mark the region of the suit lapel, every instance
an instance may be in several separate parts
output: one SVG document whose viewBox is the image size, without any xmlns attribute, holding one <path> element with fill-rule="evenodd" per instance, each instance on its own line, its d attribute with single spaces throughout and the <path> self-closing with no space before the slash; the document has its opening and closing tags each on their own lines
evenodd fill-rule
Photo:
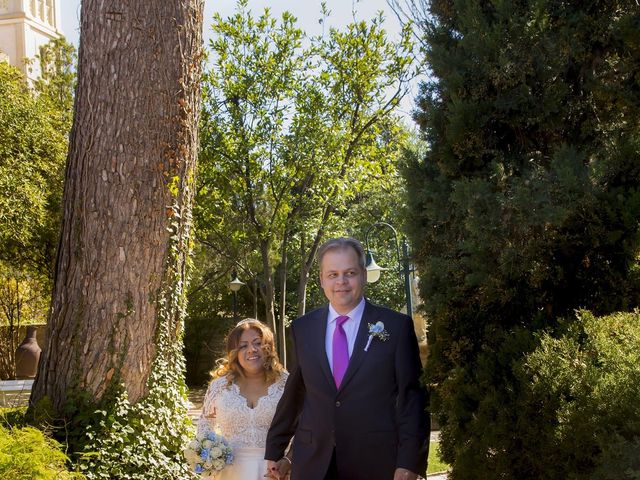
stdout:
<svg viewBox="0 0 640 480">
<path fill-rule="evenodd" d="M 317 315 L 313 320 L 312 343 L 312 347 L 314 351 L 314 357 L 319 359 L 320 368 L 333 390 L 335 391 L 336 387 L 332 372 L 327 357 L 325 340 L 326 340 L 327 321 L 328 313 L 328 306 L 317 310 Z"/>
<path fill-rule="evenodd" d="M 348 367 L 340 387 L 339 391 L 343 390 L 360 367 L 366 357 L 367 352 L 364 351 L 368 337 L 368 323 L 375 323 L 378 313 L 375 307 L 370 302 L 366 301 L 365 307 L 358 330 L 351 358 L 350 358 Z"/>
</svg>

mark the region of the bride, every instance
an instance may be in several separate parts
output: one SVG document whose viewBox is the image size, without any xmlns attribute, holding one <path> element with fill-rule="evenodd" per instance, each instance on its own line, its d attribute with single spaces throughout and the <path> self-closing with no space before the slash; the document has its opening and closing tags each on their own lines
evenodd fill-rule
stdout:
<svg viewBox="0 0 640 480">
<path fill-rule="evenodd" d="M 263 480 L 267 471 L 267 465 L 264 459 L 266 436 L 278 402 L 282 394 L 288 374 L 280 362 L 274 349 L 274 336 L 270 329 L 260 321 L 253 319 L 245 319 L 238 323 L 227 336 L 226 357 L 218 361 L 218 366 L 213 373 L 214 379 L 210 384 L 204 398 L 203 411 L 198 422 L 198 433 L 212 431 L 224 436 L 230 444 L 234 457 L 234 462 L 214 477 L 202 477 L 217 480 Z M 290 459 L 286 457 L 280 461 L 279 470 L 283 477 L 288 473 L 290 466 Z"/>
</svg>

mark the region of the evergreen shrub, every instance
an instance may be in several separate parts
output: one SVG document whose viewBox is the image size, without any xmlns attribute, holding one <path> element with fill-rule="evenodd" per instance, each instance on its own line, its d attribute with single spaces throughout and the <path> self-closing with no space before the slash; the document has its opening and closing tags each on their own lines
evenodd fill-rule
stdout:
<svg viewBox="0 0 640 480">
<path fill-rule="evenodd" d="M 48 480 L 85 479 L 82 474 L 69 472 L 66 467 L 68 459 L 62 449 L 62 445 L 46 435 L 43 431 L 32 427 L 10 428 L 0 425 L 0 478 L 16 480 Z"/>
<path fill-rule="evenodd" d="M 541 335 L 539 346 L 515 369 L 522 386 L 521 396 L 522 409 L 530 413 L 528 424 L 533 434 L 522 436 L 530 441 L 518 452 L 505 452 L 509 455 L 526 457 L 532 468 L 530 478 L 578 480 L 623 480 L 640 479 L 640 360 L 640 312 L 620 313 L 597 317 L 586 311 L 580 311 L 562 336 Z"/>
</svg>

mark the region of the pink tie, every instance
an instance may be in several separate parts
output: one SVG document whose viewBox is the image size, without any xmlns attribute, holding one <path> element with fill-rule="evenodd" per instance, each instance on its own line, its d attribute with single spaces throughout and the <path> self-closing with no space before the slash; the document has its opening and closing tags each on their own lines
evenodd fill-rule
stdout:
<svg viewBox="0 0 640 480">
<path fill-rule="evenodd" d="M 333 365 L 333 374 L 336 385 L 339 388 L 347 368 L 349 361 L 348 343 L 346 334 L 342 325 L 350 318 L 347 316 L 338 316 L 336 319 L 336 327 L 334 331 L 332 347 L 333 349 L 332 355 Z"/>
</svg>

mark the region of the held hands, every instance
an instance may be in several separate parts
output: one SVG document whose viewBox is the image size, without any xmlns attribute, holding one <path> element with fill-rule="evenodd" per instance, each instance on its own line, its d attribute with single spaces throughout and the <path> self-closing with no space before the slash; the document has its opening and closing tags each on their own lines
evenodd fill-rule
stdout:
<svg viewBox="0 0 640 480">
<path fill-rule="evenodd" d="M 273 479 L 284 480 L 287 476 L 289 472 L 291 467 L 291 463 L 288 459 L 283 457 L 283 458 L 276 462 L 271 460 L 267 460 L 267 468 L 268 470 L 264 477 Z"/>
<path fill-rule="evenodd" d="M 393 480 L 416 480 L 418 477 L 418 475 L 404 468 L 396 468 L 394 475 Z"/>
</svg>

